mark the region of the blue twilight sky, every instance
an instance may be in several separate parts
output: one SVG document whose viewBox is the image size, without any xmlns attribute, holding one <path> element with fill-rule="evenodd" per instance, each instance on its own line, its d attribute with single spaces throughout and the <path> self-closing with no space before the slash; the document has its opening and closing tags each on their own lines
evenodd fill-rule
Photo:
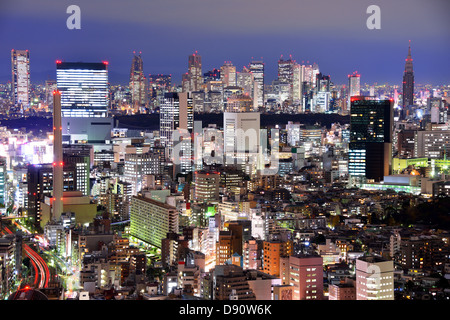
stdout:
<svg viewBox="0 0 450 320">
<path fill-rule="evenodd" d="M 133 51 L 142 51 L 145 74 L 165 73 L 172 74 L 174 81 L 179 83 L 182 73 L 186 72 L 188 55 L 196 51 L 202 56 L 203 72 L 220 67 L 224 61 L 232 61 L 239 71 L 253 58 L 263 58 L 266 68 L 266 84 L 277 77 L 277 59 L 291 55 L 298 62 L 317 62 L 321 72 L 331 76 L 332 81 L 338 84 L 346 83 L 348 74 L 357 71 L 361 74 L 363 83 L 378 83 L 401 84 L 404 64 L 408 48 L 408 40 L 411 40 L 416 80 L 417 84 L 430 83 L 434 85 L 450 84 L 450 17 L 450 0 L 443 0 L 127 0 L 0 0 L 0 83 L 10 80 L 10 49 L 30 49 L 31 79 L 34 83 L 56 78 L 55 60 L 94 62 L 105 60 L 109 61 L 110 83 L 127 83 Z M 381 8 L 381 30 L 370 30 L 366 27 L 367 9 L 373 3 Z M 66 10 L 69 5 L 78 5 L 81 10 L 81 30 L 69 30 L 66 26 L 67 15 Z"/>
</svg>

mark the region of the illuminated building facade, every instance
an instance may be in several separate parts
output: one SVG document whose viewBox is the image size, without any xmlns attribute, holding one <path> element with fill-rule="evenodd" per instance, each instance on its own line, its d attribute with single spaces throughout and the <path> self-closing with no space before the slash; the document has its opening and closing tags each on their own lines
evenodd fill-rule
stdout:
<svg viewBox="0 0 450 320">
<path fill-rule="evenodd" d="M 386 260 L 373 256 L 366 256 L 356 259 L 356 300 L 394 300 L 394 266 L 392 260 Z"/>
<path fill-rule="evenodd" d="M 188 65 L 189 91 L 196 91 L 200 90 L 203 83 L 202 72 L 202 59 L 200 55 L 199 56 L 197 52 L 195 53 L 190 55 L 188 61 Z"/>
<path fill-rule="evenodd" d="M 131 95 L 131 100 L 132 104 L 136 107 L 145 106 L 147 102 L 147 84 L 143 69 L 143 61 L 140 54 L 138 56 L 134 55 L 132 62 L 130 73 L 130 79 L 129 84 Z"/>
<path fill-rule="evenodd" d="M 17 50 L 13 49 L 11 52 L 11 60 L 12 82 L 12 97 L 14 105 L 21 105 L 25 107 L 29 106 L 30 102 L 30 55 L 28 50 Z"/>
<path fill-rule="evenodd" d="M 57 85 L 58 89 L 61 93 L 61 106 L 63 118 L 72 117 L 96 117 L 107 117 L 109 101 L 108 76 L 108 62 L 96 63 L 68 62 L 57 61 Z"/>
<path fill-rule="evenodd" d="M 391 170 L 392 154 L 393 102 L 390 100 L 377 100 L 367 97 L 353 97 L 351 103 L 350 137 L 349 152 L 349 172 L 350 176 L 380 182 L 384 176 L 389 175 Z"/>
<path fill-rule="evenodd" d="M 264 78 L 264 63 L 261 61 L 251 61 L 249 65 L 249 71 L 253 74 L 254 84 L 254 91 L 255 91 L 253 95 L 254 99 L 256 105 L 260 108 L 264 107 L 265 97 L 264 92 L 265 94 L 264 87 L 265 83 Z"/>
</svg>

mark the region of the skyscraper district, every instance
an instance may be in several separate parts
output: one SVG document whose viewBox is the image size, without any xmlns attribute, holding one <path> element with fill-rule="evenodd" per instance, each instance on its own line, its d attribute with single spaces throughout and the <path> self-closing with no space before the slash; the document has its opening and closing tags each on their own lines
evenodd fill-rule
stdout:
<svg viewBox="0 0 450 320">
<path fill-rule="evenodd" d="M 111 62 L 53 57 L 52 74 L 43 84 L 33 79 L 35 52 L 26 48 L 11 51 L 11 81 L 0 84 L 2 114 L 0 156 L 0 298 L 6 300 L 300 300 L 450 300 L 450 171 L 450 83 L 428 85 L 413 72 L 414 42 L 405 43 L 404 56 L 398 56 L 398 82 L 391 84 L 367 83 L 368 74 L 354 69 L 338 77 L 316 62 L 296 60 L 295 55 L 272 60 L 250 57 L 244 65 L 229 60 L 221 61 L 196 50 L 183 58 L 186 66 L 176 74 L 155 69 L 146 52 L 135 51 L 123 57 L 128 67 L 120 84 L 111 79 L 119 73 Z M 420 59 L 415 59 L 414 68 L 420 69 Z M 276 70 L 276 77 L 270 76 L 268 70 Z"/>
</svg>

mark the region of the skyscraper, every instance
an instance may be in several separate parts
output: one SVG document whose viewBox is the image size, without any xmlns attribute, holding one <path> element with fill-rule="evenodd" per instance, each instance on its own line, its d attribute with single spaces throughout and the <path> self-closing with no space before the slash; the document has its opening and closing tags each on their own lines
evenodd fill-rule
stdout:
<svg viewBox="0 0 450 320">
<path fill-rule="evenodd" d="M 349 158 L 349 173 L 351 177 L 357 177 L 378 182 L 382 180 L 385 175 L 389 175 L 391 170 L 392 154 L 393 111 L 393 100 L 377 100 L 373 98 L 360 96 L 351 98 L 351 108 Z"/>
<path fill-rule="evenodd" d="M 29 60 L 30 56 L 28 50 L 17 50 L 13 49 L 11 52 L 11 59 L 12 81 L 12 96 L 14 105 L 22 105 L 24 108 L 30 104 L 30 62 Z"/>
<path fill-rule="evenodd" d="M 65 62 L 57 61 L 57 85 L 58 89 L 61 93 L 61 101 L 62 117 L 107 117 L 109 103 L 108 98 L 109 93 L 108 86 L 108 62 L 96 63 L 70 62 Z"/>
<path fill-rule="evenodd" d="M 349 101 L 352 96 L 360 96 L 360 74 L 356 73 L 358 72 L 356 70 L 353 74 L 349 75 L 348 74 L 349 84 L 348 86 L 349 90 L 348 95 L 349 99 Z"/>
<path fill-rule="evenodd" d="M 408 55 L 406 59 L 404 72 L 403 79 L 403 108 L 407 107 L 414 104 L 414 81 L 413 60 L 411 56 L 411 47 L 409 42 L 409 44 Z"/>
<path fill-rule="evenodd" d="M 160 107 L 160 136 L 162 145 L 166 147 L 168 151 L 168 157 L 172 159 L 175 142 L 175 138 L 174 134 L 176 130 L 185 130 L 185 134 L 193 131 L 193 108 L 192 99 L 187 91 L 179 93 L 175 92 L 170 92 L 165 94 L 163 101 Z M 186 140 L 183 147 L 187 142 Z"/>
<path fill-rule="evenodd" d="M 130 80 L 129 84 L 133 106 L 138 107 L 146 105 L 147 101 L 146 79 L 144 74 L 143 67 L 143 61 L 140 54 L 137 56 L 134 52 L 134 56 L 132 62 L 130 73 Z"/>
<path fill-rule="evenodd" d="M 203 82 L 202 73 L 202 60 L 200 55 L 196 52 L 189 56 L 188 65 L 188 72 L 190 84 L 189 87 L 190 87 L 190 91 L 197 91 L 201 89 L 201 86 Z"/>
<path fill-rule="evenodd" d="M 264 63 L 261 61 L 252 61 L 249 65 L 249 69 L 252 74 L 253 74 L 254 84 L 254 91 L 257 93 L 254 93 L 253 98 L 256 103 L 257 107 L 264 107 Z"/>
<path fill-rule="evenodd" d="M 294 104 L 301 105 L 302 101 L 303 91 L 302 91 L 304 79 L 305 66 L 298 64 L 294 64 L 293 69 L 293 82 L 292 95 Z M 301 111 L 303 110 L 298 110 Z"/>
<path fill-rule="evenodd" d="M 87 143 L 104 148 L 111 138 L 112 122 L 112 118 L 108 117 L 109 95 L 108 72 L 108 62 L 94 63 L 72 62 L 68 62 L 56 61 L 57 89 L 61 94 L 61 105 L 62 119 L 63 143 Z"/>
<path fill-rule="evenodd" d="M 223 82 L 224 86 L 224 87 L 231 86 L 236 86 L 236 67 L 230 62 L 232 61 L 226 61 L 222 67 L 221 66 L 220 73 L 221 81 Z"/>
<path fill-rule="evenodd" d="M 292 84 L 293 78 L 293 70 L 295 62 L 291 57 L 287 60 L 285 60 L 281 57 L 278 62 L 278 80 L 283 83 L 287 83 Z"/>
</svg>

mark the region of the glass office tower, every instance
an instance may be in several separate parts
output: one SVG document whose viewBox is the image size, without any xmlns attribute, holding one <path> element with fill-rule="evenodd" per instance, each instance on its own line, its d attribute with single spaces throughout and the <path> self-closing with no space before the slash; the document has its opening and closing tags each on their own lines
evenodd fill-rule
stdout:
<svg viewBox="0 0 450 320">
<path fill-rule="evenodd" d="M 70 117 L 78 118 L 95 117 L 107 117 L 109 101 L 108 76 L 108 62 L 96 63 L 68 62 L 57 61 L 57 85 L 58 89 L 61 93 L 61 106 L 63 118 Z"/>
<path fill-rule="evenodd" d="M 391 170 L 392 152 L 393 111 L 393 100 L 378 100 L 371 97 L 354 96 L 351 100 L 350 140 L 349 149 L 349 172 L 350 176 L 376 182 L 382 181 L 385 175 L 389 175 Z"/>
</svg>

